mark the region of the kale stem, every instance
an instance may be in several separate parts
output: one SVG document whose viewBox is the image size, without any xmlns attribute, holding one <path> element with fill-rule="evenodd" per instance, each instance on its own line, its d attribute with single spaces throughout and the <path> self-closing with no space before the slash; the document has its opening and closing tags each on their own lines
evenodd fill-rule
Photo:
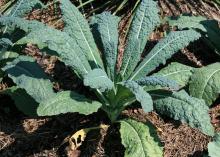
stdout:
<svg viewBox="0 0 220 157">
<path fill-rule="evenodd" d="M 109 102 L 101 92 L 100 90 L 99 92 L 98 88 L 95 93 L 96 93 L 96 94 L 103 102 L 105 104 L 108 106 L 111 104 Z"/>
</svg>

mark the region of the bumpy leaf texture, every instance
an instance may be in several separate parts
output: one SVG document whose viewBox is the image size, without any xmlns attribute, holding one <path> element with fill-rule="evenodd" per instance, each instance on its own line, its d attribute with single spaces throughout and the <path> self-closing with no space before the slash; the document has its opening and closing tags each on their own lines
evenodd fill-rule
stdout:
<svg viewBox="0 0 220 157">
<path fill-rule="evenodd" d="M 75 41 L 82 50 L 84 54 L 85 54 L 92 68 L 99 68 L 103 67 L 103 64 L 97 47 L 95 43 L 94 39 L 90 30 L 89 25 L 87 21 L 77 8 L 68 0 L 64 0 L 60 1 L 61 5 L 60 4 L 62 15 L 63 15 L 62 18 L 63 19 L 65 24 L 64 31 L 65 32 L 67 32 Z"/>
<path fill-rule="evenodd" d="M 200 38 L 201 36 L 199 33 L 193 30 L 185 30 L 187 31 L 182 31 L 172 32 L 167 35 L 166 38 L 162 39 L 151 51 L 140 64 L 135 70 L 129 79 L 134 80 L 136 80 L 144 76 L 154 70 L 161 64 L 165 64 L 167 59 L 171 58 L 173 54 L 174 54 L 180 50 L 181 49 L 185 47 L 191 42 Z"/>
<path fill-rule="evenodd" d="M 118 47 L 118 36 L 119 38 L 118 31 L 118 25 L 120 18 L 111 14 L 110 12 L 103 12 L 102 14 L 94 15 L 96 16 L 92 17 L 91 24 L 92 22 L 92 30 L 94 38 L 98 40 L 96 42 L 104 56 L 103 57 L 105 61 L 105 67 L 108 75 L 113 81 L 115 77 L 115 70 L 117 57 Z"/>
<path fill-rule="evenodd" d="M 210 105 L 217 99 L 220 93 L 220 63 L 215 63 L 205 67 L 197 69 L 194 70 L 194 74 L 191 77 L 190 84 L 189 82 L 189 87 L 190 95 L 194 96 L 195 97 L 204 99 L 207 104 Z"/>
<path fill-rule="evenodd" d="M 134 81 L 126 81 L 119 83 L 119 84 L 129 89 L 134 95 L 137 101 L 140 102 L 142 107 L 145 112 L 151 112 L 153 109 L 153 102 L 151 97 L 139 84 Z"/>
<path fill-rule="evenodd" d="M 11 10 L 10 9 L 10 14 L 9 12 L 8 16 L 15 17 L 23 17 L 29 12 L 33 10 L 31 9 L 40 9 L 44 7 L 43 3 L 39 0 L 18 0 Z"/>
<path fill-rule="evenodd" d="M 104 92 L 112 89 L 114 85 L 114 83 L 110 80 L 105 72 L 101 69 L 95 69 L 91 71 L 84 77 L 84 85 L 87 86 L 91 87 L 93 89 L 97 89 L 101 91 L 102 92 Z"/>
<path fill-rule="evenodd" d="M 13 45 L 12 41 L 10 39 L 6 38 L 1 38 L 0 41 L 0 53 L 4 52 L 6 50 L 11 46 Z"/>
<path fill-rule="evenodd" d="M 193 74 L 193 69 L 195 69 L 189 66 L 187 66 L 183 64 L 175 62 L 173 62 L 166 67 L 162 69 L 158 72 L 153 74 L 153 76 L 161 76 L 169 79 L 172 80 L 176 81 L 181 87 L 183 87 L 187 85 L 192 74 Z"/>
<path fill-rule="evenodd" d="M 142 0 L 135 13 L 132 20 L 132 23 L 129 30 L 127 39 L 127 43 L 126 45 L 122 63 L 121 70 L 121 74 L 124 79 L 128 78 L 133 71 L 140 59 L 140 56 L 144 49 L 148 39 L 150 35 L 150 33 L 152 33 L 156 26 L 160 24 L 160 19 L 158 14 L 159 10 L 157 6 L 157 2 L 156 2 L 152 0 Z"/>
<path fill-rule="evenodd" d="M 0 26 L 6 26 L 9 28 L 6 30 L 10 31 L 16 29 L 14 28 L 18 28 L 26 32 L 27 33 L 28 33 L 33 30 L 41 29 L 45 27 L 45 24 L 42 23 L 37 21 L 30 21 L 17 17 L 13 17 L 4 16 L 0 17 Z"/>
<path fill-rule="evenodd" d="M 179 89 L 179 85 L 176 82 L 161 76 L 151 76 L 147 77 L 144 77 L 136 81 L 138 84 L 142 86 L 145 90 L 145 91 L 158 90 L 160 89 L 165 90 L 169 90 L 174 91 L 172 90 L 177 90 Z"/>
<path fill-rule="evenodd" d="M 31 9 L 40 9 L 44 7 L 43 3 L 40 2 L 40 0 L 19 0 L 14 4 L 16 5 L 14 5 L 7 10 L 4 14 L 5 15 L 12 18 L 17 17 L 22 18 L 31 11 L 33 10 Z M 3 33 L 7 33 L 6 32 L 10 34 L 11 36 L 11 38 L 16 38 L 18 35 L 18 30 L 16 35 L 11 34 L 14 30 L 13 26 L 12 28 L 10 21 L 7 25 L 7 21 L 3 30 Z M 0 27 L 1 29 L 1 24 Z"/>
<path fill-rule="evenodd" d="M 217 133 L 214 137 L 214 141 L 213 141 L 208 144 L 208 151 L 209 157 L 219 157 L 220 149 L 220 133 Z"/>
<path fill-rule="evenodd" d="M 2 61 L 3 59 L 10 58 L 9 53 L 7 53 L 7 50 L 11 47 L 12 47 L 13 44 L 11 40 L 7 38 L 1 38 L 0 41 L 0 67 L 2 65 Z M 9 54 L 8 56 L 7 58 L 7 54 Z"/>
<path fill-rule="evenodd" d="M 15 60 L 4 67 L 3 69 L 13 81 L 15 83 L 16 83 L 19 88 L 25 89 L 28 94 L 33 97 L 36 101 L 40 103 L 40 102 L 54 96 L 55 94 L 53 90 L 53 86 L 46 74 L 44 72 L 35 61 L 33 58 L 25 56 L 19 56 L 19 57 L 15 59 Z"/>
<path fill-rule="evenodd" d="M 207 135 L 212 136 L 214 135 L 214 129 L 210 121 L 211 121 L 208 113 L 209 109 L 203 100 L 191 97 L 184 91 L 183 90 L 179 92 L 175 92 L 171 95 L 166 97 L 162 94 L 159 93 L 155 94 L 155 93 L 150 95 L 154 96 L 159 97 L 161 98 L 157 98 L 154 102 L 156 111 L 161 114 L 172 118 L 176 120 L 180 120 L 181 122 L 185 122 L 189 124 L 191 127 L 200 129 L 203 133 Z"/>
<path fill-rule="evenodd" d="M 189 28 L 196 28 L 201 30 L 205 32 L 206 32 L 206 30 L 204 26 L 203 26 L 201 22 L 207 20 L 205 17 L 201 16 L 197 16 L 183 15 L 179 15 L 181 16 L 173 17 L 168 17 L 164 19 L 167 21 L 168 21 L 169 25 L 173 27 L 176 26 L 180 29 Z"/>
<path fill-rule="evenodd" d="M 194 16 L 180 15 L 182 16 L 174 17 L 170 17 L 166 19 L 169 23 L 172 26 L 176 26 L 180 29 L 190 28 L 198 30 L 204 32 L 206 37 L 208 37 L 207 39 L 205 38 L 206 43 L 215 49 L 218 54 L 220 54 L 220 46 L 219 42 L 220 38 L 220 31 L 219 26 L 217 21 L 213 20 L 209 20 L 204 17 L 200 16 Z"/>
<path fill-rule="evenodd" d="M 41 116 L 49 116 L 67 113 L 69 112 L 73 113 L 74 112 L 78 112 L 78 113 L 87 115 L 97 111 L 101 106 L 102 104 L 96 101 L 93 101 L 88 99 L 83 96 L 71 91 L 64 91 L 58 93 L 53 97 L 50 98 L 46 100 L 41 103 L 40 104 L 37 110 L 38 115 Z"/>
<path fill-rule="evenodd" d="M 120 123 L 121 124 L 120 131 L 122 143 L 125 148 L 125 157 L 162 157 L 163 155 L 163 149 L 160 142 L 154 127 L 149 122 L 145 124 L 129 119 L 125 119 L 127 120 L 121 120 Z"/>
<path fill-rule="evenodd" d="M 44 48 L 48 48 L 48 49 L 53 51 L 54 55 L 58 55 L 64 63 L 72 68 L 78 75 L 82 77 L 88 73 L 91 69 L 91 68 L 85 56 L 81 50 L 81 49 L 69 35 L 64 32 L 62 32 L 58 30 L 47 27 L 48 28 L 40 29 L 33 31 L 19 41 L 18 40 L 18 44 L 22 44 L 29 43 L 37 44 L 39 48 L 43 49 Z"/>
</svg>

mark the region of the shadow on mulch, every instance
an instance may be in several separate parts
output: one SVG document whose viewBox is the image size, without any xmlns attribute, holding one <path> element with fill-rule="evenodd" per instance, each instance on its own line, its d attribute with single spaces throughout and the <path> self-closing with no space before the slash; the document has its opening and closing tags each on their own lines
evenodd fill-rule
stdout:
<svg viewBox="0 0 220 157">
<path fill-rule="evenodd" d="M 159 0 L 159 5 L 161 9 L 163 17 L 164 16 L 175 16 L 179 15 L 183 13 L 189 13 L 195 15 L 205 16 L 212 19 L 216 19 L 216 20 L 220 21 L 219 6 L 220 5 L 215 4 L 214 1 L 202 0 L 177 0 Z"/>
<path fill-rule="evenodd" d="M 87 116 L 76 114 L 67 114 L 59 116 L 47 118 L 44 117 L 40 118 L 28 118 L 14 108 L 13 101 L 6 97 L 1 96 L 0 103 L 1 104 L 0 109 L 0 149 L 0 157 L 29 157 L 38 155 L 39 156 L 47 156 L 49 155 L 54 156 L 65 157 L 67 153 L 65 151 L 66 145 L 61 145 L 64 139 L 68 136 L 83 128 L 97 126 L 103 123 L 108 123 L 108 120 L 104 113 L 100 111 L 97 113 Z M 85 147 L 88 145 L 82 146 L 80 150 L 85 154 L 90 157 L 88 149 L 92 148 L 91 154 L 98 151 L 96 150 L 98 143 L 100 140 L 101 135 L 97 136 L 97 133 L 94 133 L 96 140 L 91 140 L 90 136 L 87 137 L 88 141 L 92 141 L 92 145 L 89 147 Z M 3 149 L 1 146 L 5 145 Z"/>
<path fill-rule="evenodd" d="M 13 102 L 7 97 L 0 97 L 0 105 L 0 148 L 2 148 L 2 142 L 5 142 L 5 146 L 0 152 L 0 157 L 41 157 L 45 156 L 56 157 L 64 157 L 68 155 L 71 157 L 76 157 L 80 156 L 87 157 L 95 156 L 100 157 L 104 156 L 117 157 L 122 157 L 124 152 L 124 148 L 121 144 L 119 129 L 119 125 L 115 124 L 109 127 L 108 131 L 101 130 L 97 130 L 89 132 L 81 147 L 76 151 L 71 151 L 67 149 L 68 144 L 62 145 L 64 139 L 68 136 L 83 128 L 98 126 L 101 124 L 109 124 L 109 121 L 104 112 L 100 111 L 88 116 L 84 116 L 77 114 L 67 114 L 55 117 L 45 118 L 47 117 L 37 118 L 33 118 L 26 117 L 14 108 Z M 150 121 L 157 129 L 157 133 L 161 140 L 164 146 L 164 157 L 201 157 L 205 151 L 206 153 L 207 145 L 211 138 L 206 136 L 196 129 L 191 128 L 187 125 L 170 119 L 166 117 L 161 118 L 159 115 L 153 112 L 147 114 L 143 112 L 143 110 L 138 108 L 138 105 L 134 105 L 123 112 L 122 117 L 127 117 L 135 119 L 142 122 Z M 216 105 L 217 108 L 211 112 L 211 117 L 215 117 L 220 110 L 220 105 Z"/>
<path fill-rule="evenodd" d="M 128 117 L 140 121 L 144 123 L 148 121 L 149 121 L 156 127 L 157 131 L 157 133 L 164 147 L 164 157 L 200 157 L 205 153 L 207 149 L 207 145 L 211 138 L 201 133 L 198 129 L 194 129 L 190 127 L 186 124 L 183 124 L 178 121 L 173 120 L 167 117 L 163 117 L 161 118 L 157 113 L 153 112 L 146 114 L 142 109 L 135 107 L 136 108 L 131 107 L 133 108 L 128 108 L 127 110 L 123 111 L 123 117 Z"/>
<path fill-rule="evenodd" d="M 88 116 L 84 116 L 77 114 L 67 114 L 55 117 L 45 118 L 25 117 L 23 114 L 16 110 L 12 100 L 7 97 L 0 96 L 0 148 L 4 146 L 0 153 L 0 157 L 41 157 L 45 156 L 56 157 L 62 157 L 69 153 L 74 157 L 81 155 L 90 157 L 94 155 L 99 157 L 104 156 L 118 157 L 123 156 L 124 149 L 120 142 L 119 127 L 118 125 L 114 125 L 109 128 L 107 133 L 102 131 L 96 131 L 90 132 L 86 138 L 86 140 L 80 148 L 78 152 L 70 152 L 65 153 L 65 149 L 66 145 L 61 146 L 62 142 L 67 136 L 72 134 L 76 131 L 88 127 L 97 126 L 103 123 L 107 124 L 109 123 L 108 119 L 103 112 L 99 111 L 99 112 Z M 145 115 L 142 110 L 134 108 L 124 111 L 125 115 L 143 122 L 148 120 L 158 128 L 158 134 L 164 145 L 164 157 L 185 157 L 189 156 L 194 157 L 201 157 L 203 152 L 207 149 L 207 143 L 209 142 L 210 138 L 204 135 L 197 130 L 193 129 L 186 125 L 166 118 L 162 119 L 154 112 Z M 176 61 L 196 67 L 198 67 L 212 63 L 218 59 L 216 55 L 210 51 L 200 40 L 190 46 L 189 51 L 185 50 L 184 53 L 179 53 L 173 57 Z M 81 87 L 82 82 L 75 78 L 72 73 L 70 68 L 66 67 L 61 62 L 57 61 L 54 68 L 53 78 L 58 82 L 59 86 L 57 89 L 68 90 L 77 90 L 77 92 L 81 93 L 93 98 L 95 97 L 89 90 Z M 189 0 L 184 0 L 172 6 L 171 0 L 159 0 L 164 14 L 168 14 L 171 10 L 173 15 L 179 15 L 178 11 L 175 11 L 175 7 L 181 13 L 184 9 L 183 4 Z M 42 16 L 38 11 L 32 13 L 28 18 L 31 19 L 36 19 L 52 25 L 61 17 L 53 18 L 50 16 L 54 16 L 52 10 L 49 15 L 45 9 Z M 63 29 L 63 23 L 61 22 L 53 26 L 56 28 Z M 198 11 L 200 11 L 202 15 L 206 13 L 201 10 L 205 7 L 199 7 L 197 2 Z M 212 111 L 213 115 L 220 111 L 219 106 Z M 190 10 L 185 12 L 192 12 L 195 10 L 189 6 Z M 162 1 L 169 2 L 162 6 Z M 190 4 L 194 6 L 194 3 L 190 0 Z M 175 60 L 170 59 L 168 63 Z M 168 5 L 168 10 L 164 7 Z M 211 15 L 211 8 L 209 12 Z"/>
</svg>

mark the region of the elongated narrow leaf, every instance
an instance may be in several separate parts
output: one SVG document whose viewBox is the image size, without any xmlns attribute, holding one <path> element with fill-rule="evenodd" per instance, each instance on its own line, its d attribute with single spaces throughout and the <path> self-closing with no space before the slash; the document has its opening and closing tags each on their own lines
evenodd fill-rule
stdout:
<svg viewBox="0 0 220 157">
<path fill-rule="evenodd" d="M 154 102 L 156 111 L 161 114 L 165 115 L 172 118 L 176 120 L 180 120 L 181 122 L 185 122 L 189 124 L 191 127 L 200 129 L 204 134 L 212 136 L 214 135 L 214 129 L 211 123 L 211 120 L 208 113 L 209 109 L 203 100 L 191 97 L 184 91 L 179 91 L 181 92 L 176 92 L 169 96 L 164 95 L 160 93 L 150 95 L 158 97 L 157 98 Z"/>
<path fill-rule="evenodd" d="M 3 16 L 1 17 L 0 18 L 0 26 L 7 26 L 8 28 L 6 32 L 8 31 L 15 30 L 13 29 L 18 28 L 26 32 L 27 33 L 33 30 L 41 29 L 45 27 L 46 27 L 45 24 L 42 23 L 37 21 L 31 20 L 33 21 L 26 20 L 21 18 L 15 17 L 11 17 Z"/>
<path fill-rule="evenodd" d="M 153 102 L 151 96 L 139 85 L 135 82 L 133 81 L 126 81 L 119 83 L 119 84 L 125 87 L 130 90 L 131 93 L 133 93 L 137 101 L 140 102 L 142 107 L 145 112 L 151 112 L 153 109 Z"/>
<path fill-rule="evenodd" d="M 220 31 L 219 26 L 217 21 L 213 20 L 209 20 L 204 17 L 200 16 L 194 16 L 184 15 L 180 15 L 182 16 L 174 17 L 169 17 L 165 19 L 169 22 L 169 25 L 174 26 L 172 27 L 176 26 L 180 29 L 184 29 L 189 28 L 195 29 L 204 33 L 205 40 L 204 41 L 210 46 L 215 49 L 218 54 L 220 54 L 220 46 L 219 42 L 220 38 Z"/>
<path fill-rule="evenodd" d="M 106 73 L 101 69 L 95 69 L 91 71 L 84 77 L 84 85 L 86 86 L 90 86 L 91 88 L 101 90 L 99 91 L 103 92 L 107 90 L 111 90 L 113 88 L 114 84 L 108 77 Z"/>
<path fill-rule="evenodd" d="M 179 85 L 176 82 L 161 76 L 151 76 L 147 77 L 144 77 L 136 81 L 138 84 L 142 86 L 145 90 L 146 91 L 162 89 L 167 90 L 177 90 L 179 89 Z"/>
<path fill-rule="evenodd" d="M 121 68 L 120 74 L 123 80 L 127 80 L 131 74 L 134 70 L 137 64 L 140 59 L 140 51 L 139 53 L 140 45 L 140 41 L 138 40 L 134 40 L 133 43 L 131 43 L 127 44 L 123 57 L 123 60 Z"/>
<path fill-rule="evenodd" d="M 11 10 L 9 14 L 8 15 L 8 16 L 15 17 L 23 17 L 33 9 L 40 9 L 45 6 L 43 4 L 40 0 L 18 0 Z"/>
<path fill-rule="evenodd" d="M 220 147 L 220 133 L 218 133 L 214 136 L 214 140 L 208 144 L 208 151 L 209 157 L 219 157 Z"/>
<path fill-rule="evenodd" d="M 62 19 L 63 19 L 65 24 L 64 31 L 68 33 L 75 41 L 82 50 L 83 52 L 86 56 L 90 64 L 93 68 L 98 68 L 103 67 L 103 64 L 98 50 L 96 45 L 89 27 L 89 25 L 85 18 L 84 17 L 74 5 L 68 0 L 63 0 L 59 2 L 61 3 L 61 5 Z"/>
<path fill-rule="evenodd" d="M 189 86 L 190 95 L 194 96 L 195 97 L 204 99 L 208 105 L 212 105 L 213 101 L 215 101 L 218 97 L 220 93 L 220 63 L 216 63 L 209 65 L 209 66 L 197 69 L 195 69 L 190 81 Z"/>
<path fill-rule="evenodd" d="M 78 113 L 87 115 L 97 111 L 101 106 L 102 104 L 96 101 L 93 101 L 88 99 L 83 96 L 71 91 L 65 91 L 57 93 L 54 97 L 52 97 L 44 101 L 41 103 L 40 104 L 37 110 L 38 115 L 41 116 L 49 116 L 67 113 L 72 112 L 78 112 Z"/>
<path fill-rule="evenodd" d="M 14 86 L 14 87 L 7 88 L 6 90 L 0 92 L 0 94 L 4 94 L 8 95 L 13 99 L 15 104 L 18 109 L 19 110 L 25 114 L 29 116 L 36 116 L 37 114 L 37 110 L 38 104 L 31 96 L 26 93 L 24 89 L 20 89 L 20 88 Z"/>
<path fill-rule="evenodd" d="M 92 29 L 93 35 L 95 39 L 100 38 L 96 42 L 99 47 L 99 48 L 104 54 L 104 56 L 106 64 L 105 64 L 108 76 L 114 81 L 115 69 L 117 57 L 118 47 L 118 37 L 119 37 L 118 33 L 118 29 L 119 17 L 113 15 L 112 16 L 110 12 L 104 12 L 101 14 L 99 14 L 93 17 L 92 22 L 93 20 L 93 25 Z"/>
<path fill-rule="evenodd" d="M 156 26 L 160 24 L 160 19 L 158 14 L 159 10 L 157 6 L 157 2 L 156 2 L 152 0 L 142 0 L 142 1 L 139 5 L 134 15 L 132 23 L 128 33 L 128 37 L 126 46 L 123 58 L 123 60 L 121 68 L 121 73 L 124 78 L 127 78 L 133 71 L 137 64 L 140 59 L 140 56 L 144 49 L 148 39 L 150 35 L 150 33 L 152 33 Z"/>
<path fill-rule="evenodd" d="M 17 44 L 21 44 L 30 43 L 37 44 L 39 48 L 44 49 L 42 48 L 47 48 L 53 51 L 55 55 L 58 55 L 65 64 L 73 68 L 74 71 L 82 77 L 90 71 L 91 69 L 86 57 L 83 53 L 80 48 L 70 36 L 64 32 L 62 32 L 58 30 L 50 28 L 46 28 L 44 29 L 39 29 L 35 31 L 33 31 L 23 38 L 17 42 Z"/>
<path fill-rule="evenodd" d="M 167 59 L 171 58 L 173 54 L 177 52 L 181 49 L 185 47 L 191 42 L 200 38 L 201 35 L 197 32 L 193 30 L 185 30 L 187 31 L 182 31 L 172 32 L 168 34 L 166 38 L 160 41 L 151 51 L 140 64 L 136 69 L 134 73 L 131 75 L 130 79 L 133 80 L 138 79 L 144 76 L 154 70 L 161 64 L 165 64 Z"/>
<path fill-rule="evenodd" d="M 168 17 L 164 19 L 167 21 L 168 21 L 169 25 L 173 27 L 176 26 L 180 29 L 189 28 L 194 28 L 199 29 L 205 32 L 206 32 L 206 30 L 204 26 L 203 26 L 201 22 L 207 20 L 205 17 L 201 16 L 197 16 L 183 15 L 179 15 L 181 16 L 173 17 Z"/>
<path fill-rule="evenodd" d="M 156 2 L 152 0 L 142 0 L 134 14 L 134 15 L 132 19 L 132 23 L 129 29 L 128 36 L 128 43 L 134 39 L 134 38 L 139 39 L 141 43 L 140 46 L 140 51 L 142 52 L 144 49 L 148 39 L 150 35 L 150 33 L 152 33 L 156 26 L 158 26 L 160 23 L 159 12 L 159 8 Z"/>
<path fill-rule="evenodd" d="M 121 120 L 120 122 L 121 128 L 120 126 L 120 131 L 122 143 L 125 148 L 125 157 L 162 157 L 163 155 L 163 149 L 160 142 L 155 129 L 153 125 L 148 122 L 149 123 L 144 124 L 131 119 L 127 119 L 125 120 Z"/>
<path fill-rule="evenodd" d="M 193 69 L 195 68 L 188 66 L 187 66 L 183 64 L 175 62 L 172 63 L 166 67 L 162 69 L 158 72 L 152 75 L 156 76 L 160 76 L 168 78 L 168 79 L 176 81 L 181 87 L 183 87 L 187 85 L 192 74 L 193 74 Z"/>
<path fill-rule="evenodd" d="M 33 97 L 36 101 L 40 103 L 44 100 L 54 96 L 55 94 L 53 91 L 53 86 L 52 84 L 44 72 L 40 67 L 31 57 L 24 56 L 20 56 L 17 58 L 12 62 L 4 67 L 3 69 L 14 82 L 15 83 L 16 83 L 19 88 L 25 89 L 28 94 Z"/>
</svg>

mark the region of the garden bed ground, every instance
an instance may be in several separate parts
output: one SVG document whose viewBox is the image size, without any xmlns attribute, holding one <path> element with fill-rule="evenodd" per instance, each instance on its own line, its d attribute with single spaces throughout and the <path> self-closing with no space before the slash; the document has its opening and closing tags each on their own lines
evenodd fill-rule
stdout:
<svg viewBox="0 0 220 157">
<path fill-rule="evenodd" d="M 9 97 L 0 95 L 0 157 L 60 157 L 64 156 L 75 157 L 81 156 L 86 157 L 99 157 L 104 156 L 119 157 L 123 156 L 124 147 L 120 144 L 120 137 L 118 131 L 119 126 L 115 125 L 110 127 L 107 132 L 104 130 L 90 132 L 85 141 L 78 151 L 70 151 L 67 144 L 63 144 L 64 139 L 78 130 L 88 127 L 97 126 L 101 124 L 108 124 L 109 121 L 104 112 L 100 111 L 89 116 L 84 116 L 77 114 L 69 114 L 47 118 L 43 118 L 27 117 L 17 110 L 13 102 Z M 211 139 L 198 131 L 178 122 L 172 120 L 166 117 L 161 117 L 154 112 L 145 114 L 138 106 L 126 109 L 121 116 L 126 117 L 131 117 L 143 122 L 149 120 L 157 129 L 158 134 L 164 146 L 164 157 L 201 157 L 207 148 L 207 144 Z M 59 62 L 54 57 L 42 56 L 37 48 L 32 45 L 28 45 L 24 52 L 36 58 L 39 64 L 44 68 L 47 73 L 52 75 L 54 79 L 54 88 L 57 90 L 75 90 L 88 96 L 95 97 L 88 91 L 82 90 L 82 83 L 76 77 L 72 75 L 69 69 Z M 178 15 L 183 12 L 194 13 L 192 14 L 202 15 L 219 20 L 220 16 L 219 8 L 210 2 L 185 0 L 160 0 L 161 15 Z M 199 41 L 187 48 L 183 50 L 173 57 L 173 60 L 197 67 L 209 64 L 220 60 L 215 54 L 200 41 Z M 54 16 L 53 6 L 43 12 L 35 11 L 28 16 L 29 19 L 37 19 L 61 29 L 63 26 L 62 21 L 59 21 L 59 16 Z M 218 99 L 210 110 L 210 115 L 216 130 L 220 132 L 220 102 Z M 0 86 L 0 91 L 11 85 L 10 80 L 5 79 Z M 123 43 L 123 31 L 128 17 L 125 17 L 121 24 L 121 43 Z M 156 32 L 152 37 L 152 41 L 156 40 L 159 38 Z"/>
</svg>

